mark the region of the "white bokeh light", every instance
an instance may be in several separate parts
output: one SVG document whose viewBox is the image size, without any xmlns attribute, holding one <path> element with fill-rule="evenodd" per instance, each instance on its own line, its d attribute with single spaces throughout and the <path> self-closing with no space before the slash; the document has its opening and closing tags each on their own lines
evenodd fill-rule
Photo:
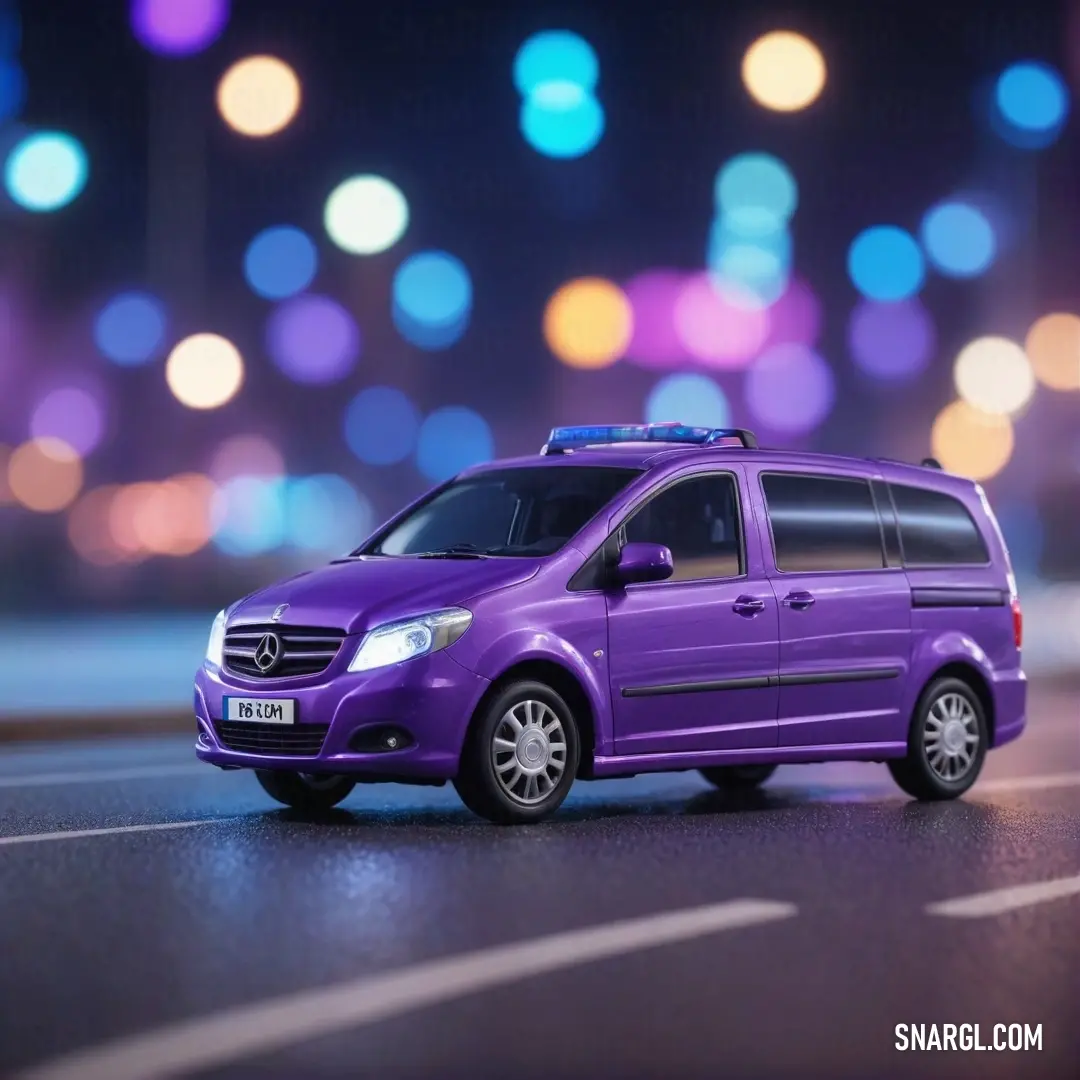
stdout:
<svg viewBox="0 0 1080 1080">
<path fill-rule="evenodd" d="M 954 381 L 960 398 L 978 410 L 991 415 L 1014 415 L 1029 402 L 1034 392 L 1036 383 L 1031 364 L 1023 348 L 1017 343 L 1003 337 L 985 336 L 974 340 L 962 349 L 955 362 Z"/>
</svg>

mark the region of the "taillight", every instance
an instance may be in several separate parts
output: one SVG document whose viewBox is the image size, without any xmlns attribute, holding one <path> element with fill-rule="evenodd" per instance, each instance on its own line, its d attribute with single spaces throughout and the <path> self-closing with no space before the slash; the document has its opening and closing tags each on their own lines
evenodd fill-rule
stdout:
<svg viewBox="0 0 1080 1080">
<path fill-rule="evenodd" d="M 1019 599 L 1015 597 L 1012 600 L 1011 607 L 1013 619 L 1014 637 L 1015 645 L 1017 649 L 1021 648 L 1023 632 L 1023 618 Z"/>
</svg>

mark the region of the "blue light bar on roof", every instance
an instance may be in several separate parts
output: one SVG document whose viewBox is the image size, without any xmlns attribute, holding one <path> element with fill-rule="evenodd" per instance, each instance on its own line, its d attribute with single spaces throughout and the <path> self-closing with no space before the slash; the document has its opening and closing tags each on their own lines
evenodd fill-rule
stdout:
<svg viewBox="0 0 1080 1080">
<path fill-rule="evenodd" d="M 654 442 L 659 443 L 691 445 L 713 445 L 725 439 L 737 439 L 744 447 L 755 448 L 758 443 L 753 433 L 744 429 L 695 427 L 672 423 L 661 424 L 609 425 L 553 428 L 542 453 L 558 453 L 588 446 Z"/>
</svg>

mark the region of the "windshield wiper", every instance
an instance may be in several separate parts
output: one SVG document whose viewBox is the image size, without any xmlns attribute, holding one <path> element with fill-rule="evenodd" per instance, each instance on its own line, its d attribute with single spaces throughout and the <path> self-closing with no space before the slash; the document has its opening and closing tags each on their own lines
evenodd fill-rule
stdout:
<svg viewBox="0 0 1080 1080">
<path fill-rule="evenodd" d="M 473 558 L 478 559 L 487 557 L 488 552 L 470 543 L 459 543 L 442 548 L 420 553 L 418 558 Z"/>
</svg>

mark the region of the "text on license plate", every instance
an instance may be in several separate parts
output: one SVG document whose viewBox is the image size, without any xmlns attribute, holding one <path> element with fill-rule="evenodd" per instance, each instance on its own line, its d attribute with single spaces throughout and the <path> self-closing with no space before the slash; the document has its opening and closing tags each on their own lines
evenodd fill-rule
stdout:
<svg viewBox="0 0 1080 1080">
<path fill-rule="evenodd" d="M 295 724 L 296 702 L 292 699 L 232 697 L 228 696 L 223 698 L 223 712 L 225 721 L 242 721 L 285 724 Z"/>
</svg>

